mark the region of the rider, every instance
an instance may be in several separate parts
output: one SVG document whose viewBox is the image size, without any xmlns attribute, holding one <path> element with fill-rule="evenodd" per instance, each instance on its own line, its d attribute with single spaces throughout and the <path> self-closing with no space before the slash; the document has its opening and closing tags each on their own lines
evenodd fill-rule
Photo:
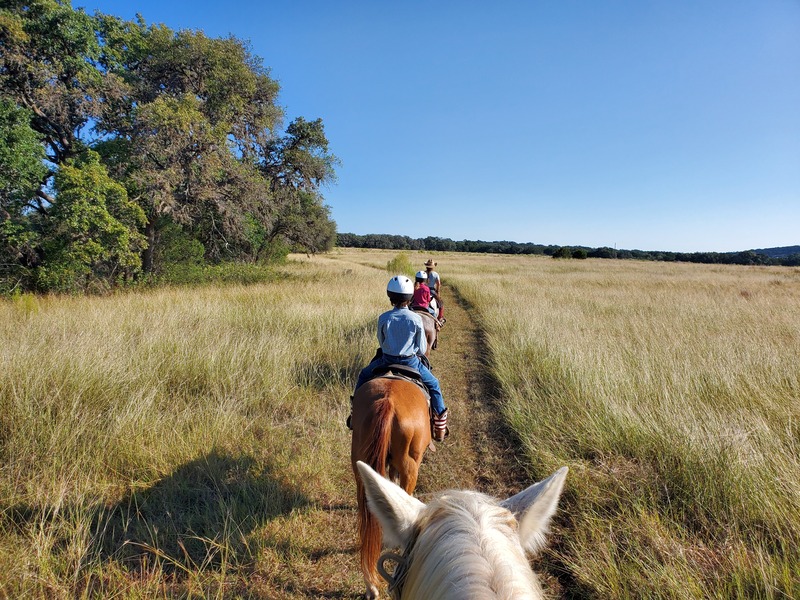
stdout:
<svg viewBox="0 0 800 600">
<path fill-rule="evenodd" d="M 427 274 L 423 271 L 418 271 L 415 276 L 413 299 L 411 303 L 411 310 L 423 309 L 430 313 L 436 319 L 436 311 L 430 306 L 431 294 L 430 289 L 427 284 Z"/>
<path fill-rule="evenodd" d="M 427 279 L 427 284 L 431 292 L 431 296 L 436 299 L 439 310 L 439 314 L 438 317 L 441 322 L 445 321 L 443 314 L 443 305 L 440 294 L 440 288 L 441 280 L 438 273 L 432 269 L 438 264 L 430 258 L 424 265 L 426 267 Z"/>
<path fill-rule="evenodd" d="M 373 370 L 382 365 L 399 364 L 414 368 L 419 372 L 422 380 L 430 394 L 433 413 L 432 420 L 433 439 L 441 442 L 449 433 L 447 425 L 448 411 L 445 406 L 438 381 L 427 366 L 418 358 L 426 352 L 427 345 L 422 318 L 408 308 L 414 292 L 414 285 L 408 277 L 396 276 L 391 278 L 387 286 L 387 294 L 393 307 L 390 311 L 380 314 L 377 334 L 381 352 L 361 371 L 356 386 L 356 390 L 370 378 Z"/>
</svg>

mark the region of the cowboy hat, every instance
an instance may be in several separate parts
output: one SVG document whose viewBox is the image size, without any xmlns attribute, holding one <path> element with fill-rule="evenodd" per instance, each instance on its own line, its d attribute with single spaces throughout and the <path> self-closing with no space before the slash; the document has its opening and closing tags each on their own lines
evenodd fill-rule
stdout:
<svg viewBox="0 0 800 600">
<path fill-rule="evenodd" d="M 428 261 L 424 263 L 424 266 L 429 267 L 433 267 L 437 265 L 437 263 L 431 259 L 428 260 Z"/>
</svg>

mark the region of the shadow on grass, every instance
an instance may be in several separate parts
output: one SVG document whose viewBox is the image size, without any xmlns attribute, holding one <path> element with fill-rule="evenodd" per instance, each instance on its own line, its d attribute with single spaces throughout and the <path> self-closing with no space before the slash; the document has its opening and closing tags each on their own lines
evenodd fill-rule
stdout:
<svg viewBox="0 0 800 600">
<path fill-rule="evenodd" d="M 249 561 L 251 553 L 247 543 L 248 534 L 265 522 L 309 504 L 308 499 L 298 491 L 287 486 L 248 456 L 231 456 L 212 451 L 206 455 L 181 466 L 172 473 L 149 488 L 134 491 L 98 516 L 96 524 L 98 550 L 103 560 L 122 562 L 129 568 L 136 570 L 146 569 L 156 561 L 166 571 L 214 569 L 223 564 L 234 565 Z"/>
</svg>

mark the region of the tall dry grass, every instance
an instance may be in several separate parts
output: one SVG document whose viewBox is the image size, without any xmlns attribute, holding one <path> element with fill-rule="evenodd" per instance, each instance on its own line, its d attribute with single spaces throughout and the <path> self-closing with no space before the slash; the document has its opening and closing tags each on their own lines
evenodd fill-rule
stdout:
<svg viewBox="0 0 800 600">
<path fill-rule="evenodd" d="M 308 260 L 297 256 L 274 283 L 153 291 L 100 298 L 22 298 L 0 304 L 0 597 L 115 598 L 354 595 L 362 587 L 349 540 L 339 556 L 330 539 L 351 535 L 336 518 L 336 507 L 352 504 L 347 432 L 343 425 L 350 388 L 375 347 L 374 320 L 385 304 L 386 266 L 398 253 L 350 250 Z M 572 467 L 554 541 L 538 568 L 555 574 L 569 597 L 626 598 L 787 598 L 800 596 L 800 270 L 612 261 L 559 261 L 546 258 L 435 253 L 444 285 L 455 287 L 480 321 L 503 415 L 517 435 L 520 459 L 537 478 L 566 463 Z M 420 268 L 430 254 L 411 252 L 408 258 Z M 316 581 L 302 580 L 314 568 Z"/>
<path fill-rule="evenodd" d="M 503 387 L 506 417 L 518 435 L 527 459 L 543 473 L 567 461 L 571 466 L 569 509 L 572 527 L 557 559 L 582 588 L 601 597 L 790 598 L 800 594 L 800 270 L 612 261 L 558 261 L 550 259 L 475 259 L 450 273 L 450 281 L 478 309 L 487 331 L 493 369 Z"/>
<path fill-rule="evenodd" d="M 573 595 L 606 598 L 800 598 L 800 269 L 590 260 L 554 260 L 550 258 L 437 253 L 442 279 L 472 305 L 486 335 L 489 364 L 497 381 L 505 418 L 518 436 L 521 458 L 538 477 L 565 463 L 571 467 L 562 514 L 565 530 L 545 562 Z M 364 252 L 350 254 L 348 259 L 365 264 L 381 259 Z"/>
<path fill-rule="evenodd" d="M 229 597 L 254 593 L 246 577 L 260 569 L 275 570 L 263 561 L 270 553 L 270 528 L 316 506 L 351 502 L 347 431 L 344 426 L 348 398 L 359 370 L 374 353 L 375 306 L 384 306 L 384 274 L 369 268 L 347 267 L 322 259 L 291 263 L 273 284 L 169 289 L 99 298 L 21 297 L 0 307 L 0 597 Z"/>
</svg>

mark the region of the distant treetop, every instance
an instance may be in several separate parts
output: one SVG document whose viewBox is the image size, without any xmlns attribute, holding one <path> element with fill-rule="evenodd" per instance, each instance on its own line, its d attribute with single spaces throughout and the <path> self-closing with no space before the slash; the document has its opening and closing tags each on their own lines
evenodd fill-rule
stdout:
<svg viewBox="0 0 800 600">
<path fill-rule="evenodd" d="M 386 234 L 372 234 L 360 235 L 349 233 L 338 233 L 336 246 L 345 247 L 401 250 L 444 251 L 507 254 L 534 254 L 551 256 L 555 258 L 593 258 L 691 262 L 715 264 L 772 265 L 800 266 L 800 246 L 768 249 L 774 252 L 770 255 L 763 251 L 750 250 L 730 253 L 704 252 L 685 253 L 679 252 L 630 250 L 605 247 L 593 248 L 582 246 L 570 246 L 548 245 L 507 241 L 454 241 L 448 238 L 433 237 L 413 238 L 406 236 Z"/>
</svg>

